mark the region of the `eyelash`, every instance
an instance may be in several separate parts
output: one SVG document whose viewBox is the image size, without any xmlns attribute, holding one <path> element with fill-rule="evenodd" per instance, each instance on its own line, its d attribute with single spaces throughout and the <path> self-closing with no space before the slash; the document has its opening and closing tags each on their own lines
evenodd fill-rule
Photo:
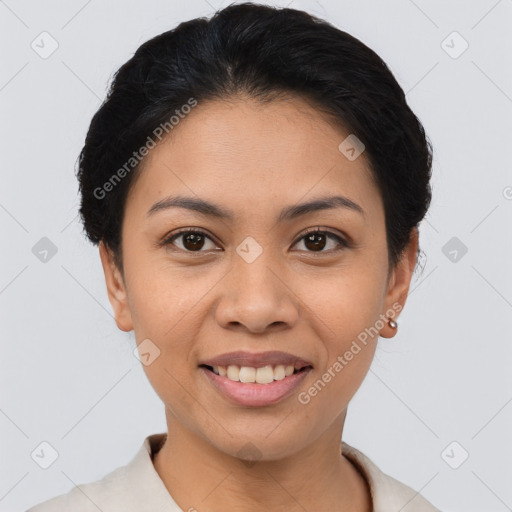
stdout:
<svg viewBox="0 0 512 512">
<path fill-rule="evenodd" d="M 335 239 L 342 248 L 343 249 L 337 249 L 325 251 L 305 251 L 314 254 L 321 254 L 325 253 L 328 254 L 342 250 L 350 247 L 350 244 L 340 236 L 330 231 L 316 227 L 308 230 L 300 235 L 293 245 L 294 246 L 304 238 L 311 234 L 323 234 Z M 164 238 L 160 245 L 163 246 L 167 246 L 172 245 L 175 239 L 184 234 L 199 234 L 208 238 L 215 243 L 214 241 L 206 232 L 199 228 L 192 229 L 188 228 L 184 228 L 168 237 Z M 177 248 L 179 250 L 191 254 L 200 254 L 208 251 L 190 251 Z"/>
</svg>

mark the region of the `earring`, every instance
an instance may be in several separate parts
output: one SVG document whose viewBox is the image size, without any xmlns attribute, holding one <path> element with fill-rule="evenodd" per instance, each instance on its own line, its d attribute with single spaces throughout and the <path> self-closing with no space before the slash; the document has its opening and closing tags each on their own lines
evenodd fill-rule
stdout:
<svg viewBox="0 0 512 512">
<path fill-rule="evenodd" d="M 388 323 L 391 328 L 393 329 L 397 329 L 398 323 L 391 319 L 389 319 Z"/>
</svg>

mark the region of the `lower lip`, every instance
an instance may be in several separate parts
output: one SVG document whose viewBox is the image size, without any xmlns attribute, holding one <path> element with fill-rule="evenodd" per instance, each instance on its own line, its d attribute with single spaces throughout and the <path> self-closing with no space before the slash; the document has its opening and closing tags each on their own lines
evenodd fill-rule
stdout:
<svg viewBox="0 0 512 512">
<path fill-rule="evenodd" d="M 236 404 L 245 406 L 258 407 L 272 405 L 288 397 L 300 385 L 312 368 L 307 369 L 291 375 L 280 380 L 275 380 L 271 383 L 267 384 L 247 383 L 236 382 L 231 380 L 226 377 L 218 375 L 204 367 L 199 367 L 213 385 L 226 397 Z"/>
</svg>

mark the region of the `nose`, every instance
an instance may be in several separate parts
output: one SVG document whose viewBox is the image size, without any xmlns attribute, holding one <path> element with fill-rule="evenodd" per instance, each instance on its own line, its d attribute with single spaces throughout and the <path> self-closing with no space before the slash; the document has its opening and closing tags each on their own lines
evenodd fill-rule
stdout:
<svg viewBox="0 0 512 512">
<path fill-rule="evenodd" d="M 221 295 L 217 303 L 216 314 L 217 321 L 223 328 L 245 330 L 251 333 L 259 333 L 289 329 L 295 325 L 299 316 L 299 301 L 286 278 L 286 272 L 269 257 L 265 256 L 265 251 L 256 260 L 250 263 L 239 257 L 235 257 L 234 266 L 223 280 L 223 284 L 219 289 Z"/>
</svg>

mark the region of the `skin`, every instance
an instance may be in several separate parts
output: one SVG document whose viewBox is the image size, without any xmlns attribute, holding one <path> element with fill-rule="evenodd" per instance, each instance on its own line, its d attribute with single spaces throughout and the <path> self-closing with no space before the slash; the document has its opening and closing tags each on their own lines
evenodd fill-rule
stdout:
<svg viewBox="0 0 512 512">
<path fill-rule="evenodd" d="M 389 268 L 383 202 L 370 174 L 365 154 L 350 162 L 337 148 L 347 135 L 312 108 L 305 100 L 294 97 L 264 105 L 245 97 L 201 103 L 145 159 L 143 170 L 128 195 L 122 229 L 123 272 L 116 266 L 110 250 L 101 242 L 100 252 L 108 293 L 118 327 L 124 331 L 134 331 L 137 343 L 149 338 L 162 352 L 144 371 L 165 406 L 168 438 L 154 459 L 155 469 L 178 505 L 185 511 L 192 507 L 201 512 L 225 510 L 250 511 L 371 511 L 369 488 L 365 478 L 341 452 L 340 445 L 348 404 L 361 384 L 371 364 L 379 336 L 369 337 L 367 345 L 305 406 L 298 401 L 297 394 L 310 388 L 349 348 L 360 332 L 373 325 L 394 305 L 404 306 L 416 260 L 418 239 L 416 228 L 411 233 L 411 240 L 396 268 Z M 210 384 L 197 365 L 209 358 L 235 350 L 257 352 L 282 349 L 312 362 L 313 368 L 295 394 L 275 405 L 252 408 L 232 404 Z M 147 216 L 150 206 L 167 196 L 177 194 L 202 198 L 234 211 L 234 221 L 221 220 L 181 208 L 172 208 Z M 364 216 L 350 209 L 338 208 L 316 211 L 290 221 L 276 222 L 282 208 L 330 195 L 344 195 L 364 208 Z M 200 228 L 208 234 L 197 247 L 180 236 L 166 247 L 157 243 L 180 228 Z M 347 248 L 328 236 L 320 237 L 326 246 L 306 245 L 304 231 L 317 226 L 351 241 Z M 264 251 L 256 260 L 248 264 L 235 250 L 248 235 L 255 239 Z M 261 458 L 251 466 L 236 454 L 249 441 L 258 448 Z M 390 339 L 397 332 L 386 323 L 378 334 Z"/>
</svg>

